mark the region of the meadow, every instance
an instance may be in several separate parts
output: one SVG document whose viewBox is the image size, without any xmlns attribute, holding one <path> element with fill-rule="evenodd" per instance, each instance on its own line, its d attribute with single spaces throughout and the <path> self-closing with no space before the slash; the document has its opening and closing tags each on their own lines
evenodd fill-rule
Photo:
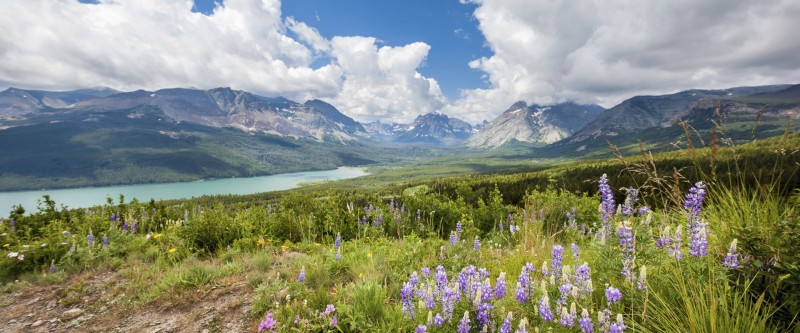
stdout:
<svg viewBox="0 0 800 333">
<path fill-rule="evenodd" d="M 103 305 L 129 314 L 149 305 L 199 302 L 210 291 L 244 279 L 246 318 L 221 316 L 175 329 L 199 327 L 210 332 L 229 331 L 224 324 L 236 319 L 244 330 L 266 332 L 797 332 L 800 309 L 800 194 L 798 182 L 800 136 L 788 132 L 781 136 L 740 146 L 693 148 L 653 155 L 642 149 L 641 154 L 626 157 L 613 147 L 616 157 L 504 174 L 476 174 L 438 179 L 391 177 L 379 182 L 366 178 L 274 194 L 211 197 L 163 202 L 126 202 L 124 198 L 96 207 L 68 211 L 45 196 L 37 212 L 14 212 L 0 224 L 0 294 L 13 295 L 48 286 L 71 285 L 94 276 L 112 274 L 117 281 L 104 290 L 115 301 Z M 75 287 L 58 299 L 58 306 L 90 308 L 82 298 L 87 289 Z"/>
</svg>

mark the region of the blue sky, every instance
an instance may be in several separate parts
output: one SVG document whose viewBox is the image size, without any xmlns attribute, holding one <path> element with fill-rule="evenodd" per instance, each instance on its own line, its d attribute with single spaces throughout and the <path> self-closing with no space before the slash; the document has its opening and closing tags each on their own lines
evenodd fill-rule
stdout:
<svg viewBox="0 0 800 333">
<path fill-rule="evenodd" d="M 800 19 L 800 1 L 774 0 L 655 0 L 641 1 L 619 0 L 410 0 L 406 1 L 350 0 L 226 0 L 217 8 L 211 0 L 58 0 L 0 1 L 0 61 L 0 89 L 11 87 L 52 90 L 106 87 L 124 91 L 188 87 L 207 89 L 226 86 L 272 97 L 283 96 L 293 100 L 322 99 L 357 121 L 410 122 L 417 116 L 435 111 L 473 123 L 495 118 L 518 100 L 545 106 L 563 102 L 594 103 L 609 108 L 632 96 L 674 93 L 686 89 L 711 89 L 772 84 L 797 83 L 800 76 Z"/>
</svg>

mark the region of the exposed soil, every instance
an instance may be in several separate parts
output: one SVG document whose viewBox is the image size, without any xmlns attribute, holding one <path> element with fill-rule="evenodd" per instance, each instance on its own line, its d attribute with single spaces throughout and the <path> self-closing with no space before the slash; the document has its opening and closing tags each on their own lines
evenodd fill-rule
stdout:
<svg viewBox="0 0 800 333">
<path fill-rule="evenodd" d="M 250 313 L 252 289 L 248 286 L 246 274 L 230 276 L 177 296 L 172 300 L 160 300 L 147 304 L 135 306 L 127 302 L 120 286 L 126 280 L 115 272 L 87 273 L 71 277 L 58 285 L 21 287 L 20 291 L 0 296 L 0 332 L 143 332 L 147 333 L 186 332 L 254 332 L 258 324 Z"/>
</svg>

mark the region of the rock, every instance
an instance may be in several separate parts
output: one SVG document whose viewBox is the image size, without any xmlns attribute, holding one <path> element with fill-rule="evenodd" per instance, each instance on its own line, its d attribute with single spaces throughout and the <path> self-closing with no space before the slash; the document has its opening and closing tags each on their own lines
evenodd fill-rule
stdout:
<svg viewBox="0 0 800 333">
<path fill-rule="evenodd" d="M 42 320 L 38 320 L 34 322 L 31 326 L 32 327 L 38 327 L 44 324 L 45 322 Z"/>
<path fill-rule="evenodd" d="M 46 310 L 50 310 L 54 308 L 56 305 L 56 301 L 54 300 L 52 300 L 48 302 L 46 306 Z"/>
<path fill-rule="evenodd" d="M 36 298 L 31 300 L 24 304 L 29 306 L 39 301 L 40 301 L 41 298 L 39 297 Z"/>
<path fill-rule="evenodd" d="M 79 308 L 74 308 L 64 312 L 59 318 L 63 321 L 68 321 L 78 317 L 84 313 L 84 310 L 83 310 Z"/>
</svg>

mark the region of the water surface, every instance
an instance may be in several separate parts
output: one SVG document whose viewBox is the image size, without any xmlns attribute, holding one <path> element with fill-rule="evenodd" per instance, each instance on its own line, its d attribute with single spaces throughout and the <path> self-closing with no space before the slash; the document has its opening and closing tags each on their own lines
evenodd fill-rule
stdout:
<svg viewBox="0 0 800 333">
<path fill-rule="evenodd" d="M 51 190 L 0 192 L 0 216 L 7 217 L 14 205 L 22 204 L 28 214 L 37 210 L 37 200 L 41 200 L 45 194 L 50 195 L 59 208 L 62 204 L 70 208 L 89 207 L 106 203 L 109 196 L 117 203 L 121 193 L 125 196 L 125 201 L 129 202 L 136 197 L 142 203 L 150 200 L 173 199 L 197 197 L 205 195 L 240 194 L 250 194 L 264 192 L 286 190 L 298 187 L 302 183 L 329 180 L 347 179 L 367 175 L 364 170 L 352 168 L 340 168 L 333 170 L 304 172 L 245 178 L 231 178 L 192 182 L 130 185 Z"/>
</svg>

